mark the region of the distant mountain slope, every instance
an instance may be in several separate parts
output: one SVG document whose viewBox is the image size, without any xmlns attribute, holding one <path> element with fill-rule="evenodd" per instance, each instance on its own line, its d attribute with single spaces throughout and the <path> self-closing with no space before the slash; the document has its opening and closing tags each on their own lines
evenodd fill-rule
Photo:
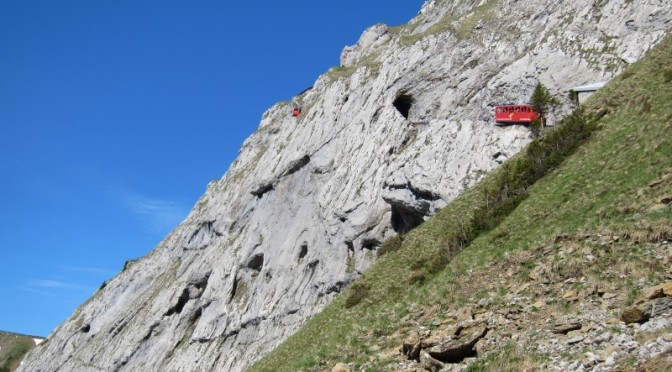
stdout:
<svg viewBox="0 0 672 372">
<path fill-rule="evenodd" d="M 496 127 L 492 124 L 495 104 L 526 101 L 539 80 L 564 100 L 564 112 L 572 106 L 566 93 L 570 87 L 610 79 L 660 41 L 672 25 L 672 3 L 660 0 L 516 0 L 427 0 L 414 20 L 398 28 L 379 24 L 366 30 L 355 45 L 344 48 L 340 64 L 319 77 L 311 90 L 271 107 L 262 117 L 258 130 L 242 144 L 240 154 L 222 179 L 212 182 L 184 222 L 145 257 L 128 262 L 124 269 L 50 334 L 48 343 L 29 352 L 23 370 L 108 370 L 235 371 L 244 370 L 287 338 L 370 268 L 382 250 L 389 250 L 382 242 L 413 229 L 531 142 L 529 127 L 520 126 Z M 387 281 L 406 286 L 402 272 L 387 274 Z M 302 106 L 300 116 L 291 115 L 294 105 Z M 421 256 L 405 251 L 413 263 Z M 430 267 L 441 268 L 443 258 Z"/>
<path fill-rule="evenodd" d="M 597 93 L 587 103 L 584 114 L 576 114 L 538 140 L 404 238 L 387 242 L 388 252 L 347 291 L 278 348 L 251 369 L 267 371 L 322 370 L 447 370 L 492 371 L 546 370 L 565 371 L 590 370 L 634 370 L 668 371 L 672 369 L 672 35 Z M 543 176 L 530 187 L 524 180 Z"/>
<path fill-rule="evenodd" d="M 30 336 L 0 331 L 0 372 L 6 372 L 15 370 L 20 364 L 25 354 L 39 343 L 45 339 L 41 337 Z"/>
</svg>

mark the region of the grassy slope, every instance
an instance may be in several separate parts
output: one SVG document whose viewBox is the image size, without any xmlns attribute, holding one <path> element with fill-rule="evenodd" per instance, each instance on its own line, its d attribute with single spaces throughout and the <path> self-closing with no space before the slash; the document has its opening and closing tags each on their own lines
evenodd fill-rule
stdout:
<svg viewBox="0 0 672 372">
<path fill-rule="evenodd" d="M 389 251 L 346 292 L 277 349 L 254 366 L 252 370 L 274 370 L 329 369 L 338 362 L 368 363 L 374 369 L 384 368 L 387 360 L 380 355 L 398 348 L 404 337 L 403 329 L 410 326 L 407 315 L 417 308 L 433 308 L 433 316 L 426 319 L 428 327 L 447 321 L 449 312 L 478 297 L 480 290 L 493 287 L 486 279 L 500 274 L 487 270 L 503 269 L 496 264 L 513 255 L 521 257 L 523 252 L 554 252 L 558 236 L 616 235 L 621 238 L 620 248 L 601 257 L 590 267 L 577 266 L 576 270 L 593 280 L 606 282 L 619 290 L 628 292 L 630 302 L 639 289 L 621 275 L 614 275 L 607 269 L 619 267 L 633 277 L 641 276 L 647 284 L 655 284 L 663 278 L 664 268 L 638 254 L 640 243 L 672 238 L 672 208 L 660 205 L 661 197 L 672 197 L 672 182 L 670 178 L 655 187 L 646 186 L 672 170 L 672 38 L 669 37 L 644 58 L 589 100 L 587 110 L 603 117 L 596 122 L 597 129 L 591 137 L 557 168 L 530 187 L 512 212 L 504 214 L 500 223 L 477 230 L 473 227 L 484 207 L 484 196 L 507 168 L 502 167 L 441 211 L 433 218 L 406 235 L 399 247 L 389 244 Z M 511 281 L 525 281 L 526 273 L 535 263 L 522 260 L 516 268 L 518 274 Z M 514 363 L 508 355 L 494 353 L 487 357 L 500 363 L 498 369 Z M 467 237 L 464 251 L 453 240 L 463 232 Z M 530 253 L 528 259 L 542 256 Z M 522 161 L 519 155 L 511 163 Z"/>
<path fill-rule="evenodd" d="M 19 335 L 0 331 L 0 372 L 12 371 L 17 368 L 26 353 L 31 349 L 35 347 L 35 344 L 32 336 Z"/>
</svg>

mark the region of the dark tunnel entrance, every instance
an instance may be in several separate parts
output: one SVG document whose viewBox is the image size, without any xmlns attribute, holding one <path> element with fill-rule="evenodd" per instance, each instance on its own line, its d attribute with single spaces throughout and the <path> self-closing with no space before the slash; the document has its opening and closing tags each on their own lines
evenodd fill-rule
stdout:
<svg viewBox="0 0 672 372">
<path fill-rule="evenodd" d="M 406 94 L 399 94 L 393 103 L 394 106 L 397 110 L 404 118 L 408 119 L 410 111 L 414 102 L 413 96 Z"/>
</svg>

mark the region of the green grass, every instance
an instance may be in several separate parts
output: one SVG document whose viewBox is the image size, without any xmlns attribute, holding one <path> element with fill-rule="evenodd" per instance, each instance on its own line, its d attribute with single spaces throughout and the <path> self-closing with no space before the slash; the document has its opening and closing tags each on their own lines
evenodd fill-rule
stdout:
<svg viewBox="0 0 672 372">
<path fill-rule="evenodd" d="M 33 339 L 30 336 L 18 335 L 0 332 L 0 372 L 8 372 L 16 369 L 27 352 L 35 346 Z"/>
<path fill-rule="evenodd" d="M 384 362 L 369 352 L 370 347 L 394 348 L 400 340 L 371 336 L 378 334 L 392 334 L 405 328 L 403 317 L 410 312 L 409 308 L 439 305 L 443 310 L 467 299 L 455 291 L 471 271 L 483 269 L 508 253 L 529 251 L 541 245 L 553 247 L 553 237 L 609 231 L 630 242 L 597 261 L 596 265 L 631 265 L 636 268 L 646 264 L 631 244 L 672 237 L 672 212 L 659 206 L 660 197 L 672 193 L 672 182 L 655 187 L 646 186 L 672 169 L 672 87 L 665 72 L 672 69 L 672 38 L 668 37 L 641 61 L 629 68 L 627 79 L 616 79 L 592 97 L 583 114 L 579 111 L 554 130 L 549 131 L 523 151 L 416 229 L 406 234 L 401 242 L 387 243 L 391 246 L 366 273 L 322 312 L 309 321 L 293 336 L 254 366 L 252 370 L 284 370 L 329 369 L 338 362 L 372 363 L 374 369 L 385 369 Z M 493 365 L 502 370 L 539 363 L 546 357 L 515 351 L 515 358 L 509 358 L 511 350 L 505 350 L 473 364 L 472 370 L 492 370 Z M 621 282 L 629 297 L 636 296 L 639 290 L 626 282 Z M 569 262 L 563 269 L 568 275 L 583 268 Z M 419 272 L 423 274 L 423 280 L 417 280 Z"/>
</svg>

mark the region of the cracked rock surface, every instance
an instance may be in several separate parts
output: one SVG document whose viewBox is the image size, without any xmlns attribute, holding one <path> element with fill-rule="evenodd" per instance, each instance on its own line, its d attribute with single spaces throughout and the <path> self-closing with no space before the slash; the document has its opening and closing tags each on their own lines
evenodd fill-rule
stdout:
<svg viewBox="0 0 672 372">
<path fill-rule="evenodd" d="M 340 66 L 319 77 L 311 89 L 292 99 L 303 108 L 298 118 L 291 115 L 292 103 L 278 103 L 263 114 L 258 130 L 243 143 L 239 156 L 221 180 L 212 181 L 185 221 L 146 256 L 134 261 L 77 310 L 25 359 L 22 371 L 243 370 L 281 343 L 373 263 L 377 248 L 386 239 L 416 226 L 529 142 L 529 129 L 523 126 L 493 126 L 494 105 L 510 102 L 526 102 L 538 80 L 564 100 L 568 88 L 611 78 L 662 39 L 672 23 L 671 4 L 657 0 L 553 1 L 502 1 L 446 0 L 426 2 L 416 17 L 407 26 L 392 28 L 379 24 L 366 30 L 357 44 L 343 49 Z M 568 100 L 560 111 L 572 108 Z"/>
</svg>

